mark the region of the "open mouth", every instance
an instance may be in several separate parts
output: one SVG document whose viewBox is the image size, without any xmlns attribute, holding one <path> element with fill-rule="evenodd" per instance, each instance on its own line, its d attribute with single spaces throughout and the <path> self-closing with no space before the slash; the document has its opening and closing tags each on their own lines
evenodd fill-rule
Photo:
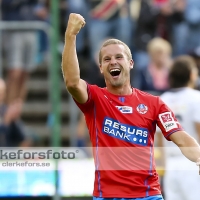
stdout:
<svg viewBox="0 0 200 200">
<path fill-rule="evenodd" d="M 116 77 L 120 75 L 121 71 L 120 69 L 111 69 L 110 72 L 111 76 Z"/>
</svg>

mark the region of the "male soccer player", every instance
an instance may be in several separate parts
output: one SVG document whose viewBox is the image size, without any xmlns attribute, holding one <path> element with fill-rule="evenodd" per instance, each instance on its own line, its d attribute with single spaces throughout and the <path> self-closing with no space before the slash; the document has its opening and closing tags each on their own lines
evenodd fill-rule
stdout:
<svg viewBox="0 0 200 200">
<path fill-rule="evenodd" d="M 196 82 L 198 78 L 198 72 L 196 64 L 191 56 L 181 56 L 176 58 L 173 64 L 169 74 L 169 82 L 171 89 L 167 92 L 161 95 L 161 99 L 172 109 L 176 117 L 179 121 L 186 132 L 190 134 L 193 137 L 200 143 L 200 91 L 194 90 Z M 200 198 L 200 192 L 199 188 L 200 184 L 200 179 L 197 175 L 197 170 L 193 167 L 192 163 L 188 161 L 185 157 L 183 157 L 179 149 L 173 143 L 166 140 L 165 141 L 163 137 L 159 137 L 162 143 L 159 143 L 166 148 L 164 148 L 166 164 L 165 168 L 166 170 L 164 178 L 164 188 L 165 196 L 166 200 L 195 200 Z"/>
<path fill-rule="evenodd" d="M 184 131 L 169 108 L 161 101 L 159 97 L 153 96 L 131 87 L 130 82 L 130 71 L 133 67 L 133 62 L 130 50 L 127 45 L 120 41 L 115 39 L 106 40 L 100 50 L 99 56 L 100 70 L 105 79 L 106 87 L 102 89 L 95 85 L 90 85 L 80 78 L 79 66 L 76 51 L 76 36 L 81 29 L 85 24 L 85 20 L 81 15 L 72 13 L 69 18 L 65 36 L 65 45 L 63 53 L 62 64 L 63 74 L 67 89 L 71 94 L 80 109 L 84 113 L 94 151 L 93 151 L 95 163 L 95 178 L 93 196 L 93 200 L 122 200 L 126 199 L 149 200 L 162 200 L 158 178 L 155 168 L 155 164 L 153 156 L 154 135 L 157 124 L 161 129 L 165 137 L 178 145 L 181 149 L 183 154 L 192 161 L 200 164 L 200 149 L 196 141 Z M 192 148 L 188 151 L 185 150 L 184 146 L 191 147 L 196 147 L 196 149 Z"/>
</svg>

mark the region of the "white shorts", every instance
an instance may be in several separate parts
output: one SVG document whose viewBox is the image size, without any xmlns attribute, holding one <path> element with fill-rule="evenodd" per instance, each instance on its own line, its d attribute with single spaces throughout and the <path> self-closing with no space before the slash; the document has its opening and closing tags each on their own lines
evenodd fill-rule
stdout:
<svg viewBox="0 0 200 200">
<path fill-rule="evenodd" d="M 178 156 L 167 158 L 166 163 L 167 163 L 165 176 L 164 177 L 164 184 L 165 200 L 195 200 L 200 199 L 200 177 L 198 171 L 198 167 L 195 163 L 190 161 L 182 155 L 183 156 Z"/>
<path fill-rule="evenodd" d="M 37 32 L 35 31 L 5 31 L 3 39 L 5 40 L 3 41 L 5 48 L 6 64 L 8 69 L 22 69 L 29 72 L 34 70 L 36 66 L 36 64 L 35 60 L 37 51 L 38 43 Z"/>
</svg>

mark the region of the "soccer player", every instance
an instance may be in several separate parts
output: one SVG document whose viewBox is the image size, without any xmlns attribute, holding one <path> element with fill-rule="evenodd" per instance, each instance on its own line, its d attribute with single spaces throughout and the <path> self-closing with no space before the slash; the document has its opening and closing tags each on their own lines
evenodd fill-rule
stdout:
<svg viewBox="0 0 200 200">
<path fill-rule="evenodd" d="M 181 124 L 185 131 L 188 133 L 200 143 L 200 91 L 194 90 L 196 82 L 198 78 L 198 72 L 196 64 L 191 56 L 181 56 L 176 58 L 172 66 L 171 70 L 169 74 L 169 81 L 171 89 L 167 92 L 161 95 L 161 99 L 172 109 L 176 117 Z M 200 184 L 200 180 L 197 174 L 196 170 L 193 166 L 181 153 L 174 143 L 168 141 L 163 138 L 160 133 L 159 138 L 161 142 L 159 146 L 164 146 L 165 164 L 164 188 L 165 196 L 166 200 L 195 200 L 200 198 L 200 192 L 199 188 Z M 188 193 L 188 187 L 190 188 Z"/>
<path fill-rule="evenodd" d="M 92 144 L 94 148 L 93 152 L 95 164 L 95 178 L 93 196 L 93 200 L 120 200 L 137 198 L 137 200 L 162 200 L 159 183 L 158 176 L 155 169 L 154 154 L 153 156 L 154 135 L 156 128 L 156 124 L 160 127 L 166 139 L 171 140 L 179 146 L 185 156 L 192 161 L 200 165 L 200 149 L 197 142 L 183 130 L 170 109 L 157 97 L 146 93 L 131 87 L 130 82 L 130 71 L 133 67 L 133 62 L 130 50 L 127 45 L 120 41 L 115 39 L 110 39 L 105 41 L 99 52 L 99 56 L 100 70 L 105 79 L 106 87 L 102 88 L 95 85 L 90 85 L 80 78 L 79 66 L 76 51 L 76 36 L 81 29 L 86 24 L 84 19 L 80 14 L 71 13 L 69 18 L 65 36 L 65 43 L 62 61 L 62 69 L 66 87 L 73 97 L 76 103 L 83 113 L 84 113 Z M 196 147 L 186 151 L 184 147 Z"/>
</svg>

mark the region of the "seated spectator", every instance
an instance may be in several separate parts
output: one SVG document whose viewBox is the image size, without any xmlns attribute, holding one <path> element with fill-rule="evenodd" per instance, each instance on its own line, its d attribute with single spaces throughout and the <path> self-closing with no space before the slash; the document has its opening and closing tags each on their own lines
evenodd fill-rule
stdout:
<svg viewBox="0 0 200 200">
<path fill-rule="evenodd" d="M 161 93 L 167 90 L 169 86 L 168 83 L 168 75 L 172 60 L 171 58 L 172 50 L 170 43 L 165 40 L 161 38 L 154 38 L 148 43 L 147 48 L 148 53 L 150 58 L 149 64 L 137 72 L 136 75 L 135 80 L 136 78 L 137 82 L 134 86 L 142 90 L 147 91 L 151 91 L 157 93 Z"/>
<path fill-rule="evenodd" d="M 4 101 L 6 93 L 6 87 L 5 83 L 1 78 L 0 80 L 0 147 L 27 147 L 32 145 L 32 141 L 25 136 L 25 133 L 22 125 L 20 121 L 19 120 L 20 114 L 21 116 L 22 105 L 22 101 L 18 100 L 15 101 L 7 107 L 4 103 Z"/>
</svg>

